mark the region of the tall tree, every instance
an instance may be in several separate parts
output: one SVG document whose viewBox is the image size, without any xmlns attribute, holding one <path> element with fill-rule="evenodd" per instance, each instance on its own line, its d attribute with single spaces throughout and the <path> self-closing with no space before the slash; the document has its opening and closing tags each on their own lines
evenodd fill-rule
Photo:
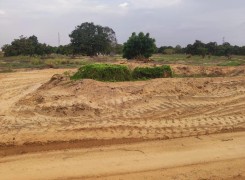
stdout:
<svg viewBox="0 0 245 180">
<path fill-rule="evenodd" d="M 112 49 L 112 47 L 115 47 L 117 43 L 115 32 L 111 28 L 107 27 L 103 27 L 99 25 L 94 25 L 94 23 L 90 23 L 86 22 L 87 23 L 82 23 L 81 25 L 76 27 L 69 36 L 70 36 L 71 40 L 71 45 L 73 49 L 73 53 L 76 54 L 85 54 L 90 56 L 94 56 L 100 54 L 98 53 L 105 54 L 109 54 Z"/>
<path fill-rule="evenodd" d="M 131 38 L 130 36 L 128 40 L 125 44 L 124 42 L 123 55 L 123 57 L 128 59 L 143 58 L 148 58 L 152 56 L 152 55 L 156 50 L 155 39 L 151 38 L 150 39 L 150 35 L 148 32 L 146 35 L 142 32 L 140 32 L 137 36 L 136 33 L 132 33 Z"/>
</svg>

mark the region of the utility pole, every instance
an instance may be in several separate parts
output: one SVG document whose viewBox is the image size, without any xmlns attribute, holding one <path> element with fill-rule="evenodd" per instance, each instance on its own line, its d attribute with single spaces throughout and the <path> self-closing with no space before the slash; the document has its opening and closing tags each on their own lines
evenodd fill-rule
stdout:
<svg viewBox="0 0 245 180">
<path fill-rule="evenodd" d="M 60 33 L 58 31 L 58 46 L 60 46 Z"/>
<path fill-rule="evenodd" d="M 223 40 L 223 45 L 225 42 L 225 37 L 223 37 L 222 42 Z"/>
</svg>

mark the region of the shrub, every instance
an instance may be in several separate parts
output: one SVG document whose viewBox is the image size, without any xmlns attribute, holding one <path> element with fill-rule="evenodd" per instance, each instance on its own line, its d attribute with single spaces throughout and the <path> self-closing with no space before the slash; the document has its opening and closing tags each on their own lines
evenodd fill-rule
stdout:
<svg viewBox="0 0 245 180">
<path fill-rule="evenodd" d="M 148 79 L 168 77 L 172 77 L 172 70 L 170 66 L 164 65 L 165 66 L 155 67 L 139 67 L 135 68 L 132 74 L 133 79 Z"/>
<path fill-rule="evenodd" d="M 33 65 L 40 65 L 44 63 L 39 59 L 33 59 L 29 62 Z"/>
<path fill-rule="evenodd" d="M 90 65 L 86 65 L 80 68 L 77 73 L 74 74 L 74 75 L 70 78 L 74 80 L 83 79 L 93 79 L 101 81 L 127 81 L 131 80 L 131 73 L 127 66 L 119 65 L 100 64 L 88 64 Z"/>
<path fill-rule="evenodd" d="M 136 33 L 132 33 L 131 37 L 130 37 L 126 43 L 124 43 L 123 52 L 123 58 L 132 59 L 138 59 L 136 58 L 143 59 L 148 58 L 152 56 L 156 49 L 155 40 L 156 39 L 150 38 L 150 34 L 148 32 L 146 35 L 142 32 L 137 35 Z"/>
<path fill-rule="evenodd" d="M 175 53 L 175 50 L 170 48 L 168 48 L 164 50 L 163 53 L 164 54 L 166 54 L 171 55 Z"/>
</svg>

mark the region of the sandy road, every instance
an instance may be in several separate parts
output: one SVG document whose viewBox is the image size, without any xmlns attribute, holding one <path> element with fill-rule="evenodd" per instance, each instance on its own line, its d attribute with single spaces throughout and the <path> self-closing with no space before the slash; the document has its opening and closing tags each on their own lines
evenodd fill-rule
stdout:
<svg viewBox="0 0 245 180">
<path fill-rule="evenodd" d="M 232 133 L 216 135 L 202 136 L 198 138 L 185 138 L 163 141 L 156 141 L 132 144 L 133 145 L 119 145 L 104 147 L 61 151 L 47 152 L 17 156 L 6 157 L 0 159 L 0 175 L 2 179 L 64 179 L 142 179 L 231 179 L 241 179 L 245 178 L 245 132 L 240 133 Z"/>
</svg>

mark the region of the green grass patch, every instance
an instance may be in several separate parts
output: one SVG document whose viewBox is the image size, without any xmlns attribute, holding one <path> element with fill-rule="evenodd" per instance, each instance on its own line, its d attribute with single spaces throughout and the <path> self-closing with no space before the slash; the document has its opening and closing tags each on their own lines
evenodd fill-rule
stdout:
<svg viewBox="0 0 245 180">
<path fill-rule="evenodd" d="M 170 67 L 171 66 L 166 66 L 166 65 L 158 67 L 139 67 L 135 68 L 132 72 L 127 66 L 122 65 L 104 64 L 91 64 L 81 67 L 71 78 L 72 80 L 87 79 L 92 79 L 102 81 L 118 82 L 119 81 L 127 81 L 142 80 L 167 77 L 172 77 L 172 71 Z"/>
<path fill-rule="evenodd" d="M 10 66 L 14 69 L 20 69 L 24 68 L 31 69 L 36 68 L 40 69 L 47 68 L 78 68 L 82 66 L 82 65 L 106 62 L 109 63 L 117 61 L 118 56 L 113 57 L 107 56 L 90 57 L 86 56 L 76 56 L 76 57 L 51 54 L 53 55 L 43 56 L 16 56 L 6 57 L 0 56 L 0 68 L 4 68 Z"/>
<path fill-rule="evenodd" d="M 237 67 L 238 65 L 238 64 L 243 65 L 245 65 L 245 56 L 239 56 L 233 55 L 230 60 L 227 57 L 223 56 L 207 56 L 204 58 L 201 57 L 203 56 L 192 56 L 188 58 L 188 56 L 184 54 L 174 54 L 170 55 L 160 54 L 155 54 L 150 58 L 156 62 L 166 64 L 181 64 L 192 65 L 207 66 L 224 65 L 228 66 L 233 66 L 232 63 L 229 65 L 229 62 L 237 62 Z"/>
<path fill-rule="evenodd" d="M 242 63 L 237 61 L 230 61 L 226 62 L 218 64 L 218 66 L 238 66 L 242 65 Z"/>
<path fill-rule="evenodd" d="M 119 81 L 127 81 L 131 80 L 131 73 L 128 67 L 126 66 L 120 65 L 102 64 L 89 64 L 79 68 L 78 72 L 74 74 L 71 78 L 72 80 L 85 79 L 92 79 L 102 81 L 110 81 L 114 82 Z"/>
<path fill-rule="evenodd" d="M 114 56 L 99 56 L 95 57 L 81 56 L 68 56 L 58 55 L 54 54 L 46 56 L 21 56 L 5 57 L 0 52 L 0 68 L 5 69 L 10 66 L 13 70 L 18 69 L 26 68 L 31 69 L 36 68 L 40 69 L 47 68 L 78 68 L 84 65 L 90 64 L 101 63 L 109 63 L 107 64 L 113 63 L 124 60 L 120 55 Z M 245 56 L 232 56 L 231 59 L 227 59 L 227 57 L 221 56 L 206 56 L 204 59 L 200 56 L 192 56 L 188 59 L 186 54 L 174 54 L 170 55 L 160 54 L 154 54 L 151 58 L 153 62 L 160 65 L 169 64 L 184 64 L 188 65 L 211 66 L 217 66 L 215 65 L 224 66 L 234 66 L 245 65 Z"/>
<path fill-rule="evenodd" d="M 154 67 L 139 67 L 135 68 L 132 74 L 133 79 L 150 79 L 166 77 L 172 77 L 173 74 L 172 71 L 171 67 L 167 65 L 162 65 L 164 66 Z"/>
</svg>

